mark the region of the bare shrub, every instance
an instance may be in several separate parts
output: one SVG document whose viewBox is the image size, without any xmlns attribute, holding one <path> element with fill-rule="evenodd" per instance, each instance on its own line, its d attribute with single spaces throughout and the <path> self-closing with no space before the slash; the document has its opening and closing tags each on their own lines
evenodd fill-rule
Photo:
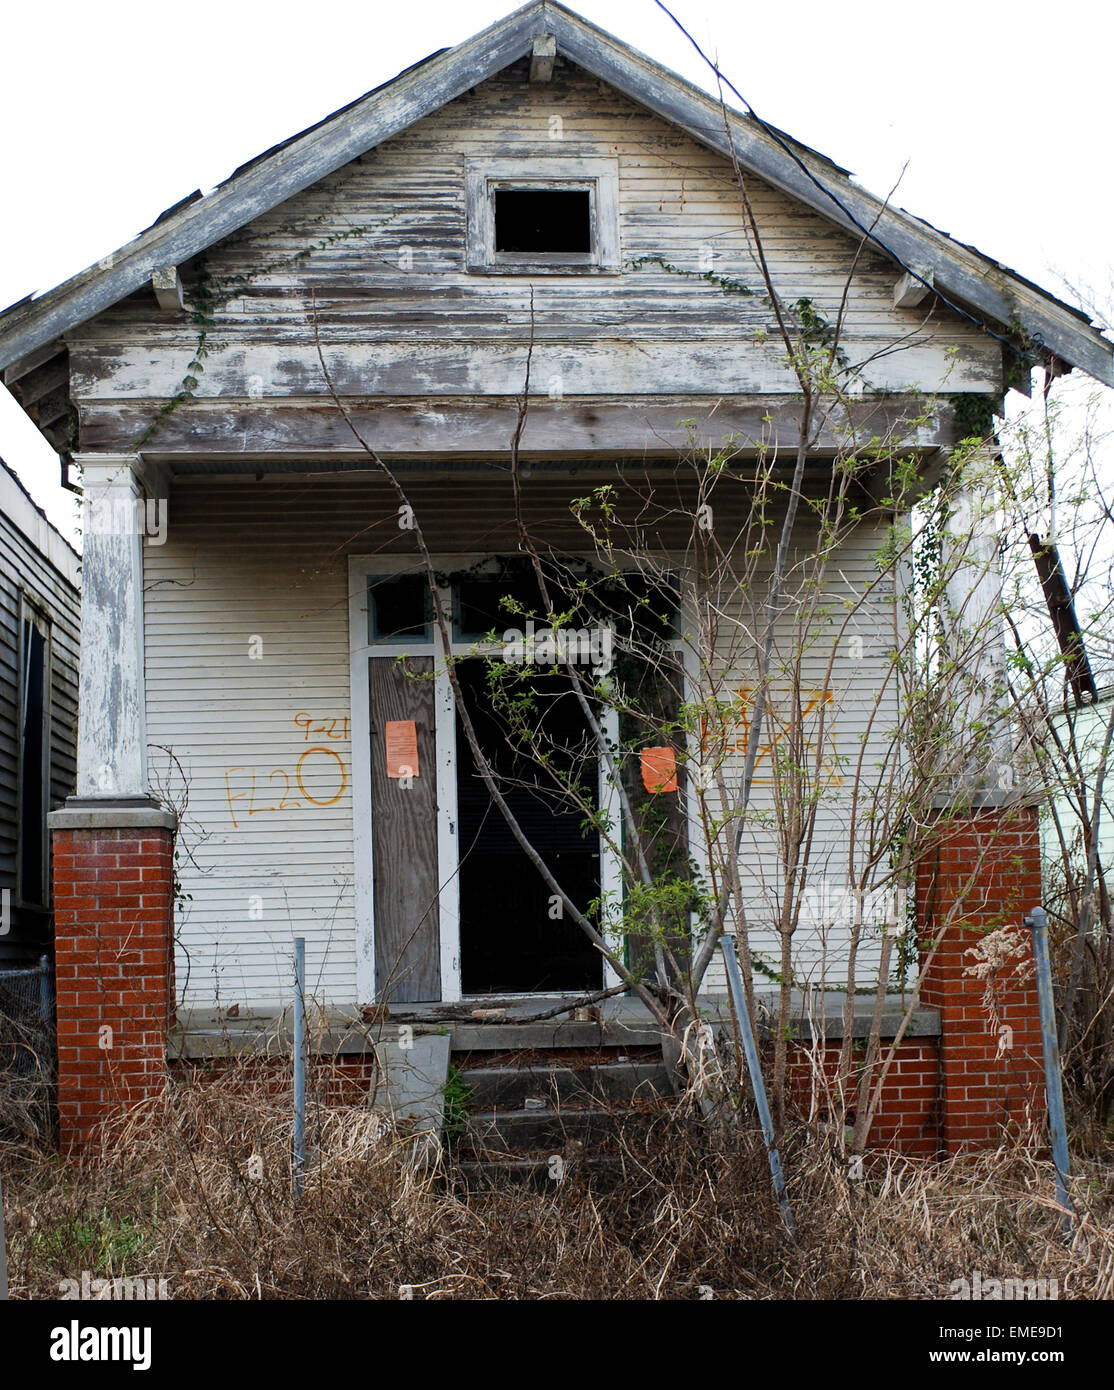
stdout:
<svg viewBox="0 0 1114 1390">
<path fill-rule="evenodd" d="M 54 1297 L 66 1277 L 166 1277 L 170 1297 L 206 1299 L 434 1298 L 443 1299 L 947 1298 L 952 1281 L 973 1276 L 1056 1280 L 1060 1298 L 1110 1298 L 1114 1281 L 1114 1205 L 1097 1165 L 1080 1164 L 1074 1187 L 1082 1221 L 1073 1246 L 1061 1244 L 1050 1165 L 1020 1147 L 937 1164 L 886 1155 L 868 1156 L 854 1179 L 830 1134 L 791 1120 L 782 1146 L 799 1241 L 789 1240 L 773 1200 L 762 1142 L 752 1126 L 711 1127 L 675 1104 L 617 1115 L 609 1166 L 597 1180 L 585 1165 L 570 1165 L 568 1178 L 536 1188 L 504 1181 L 467 1193 L 451 1169 L 411 1162 L 409 1147 L 364 1106 L 315 1107 L 309 1127 L 311 1161 L 302 1200 L 291 1200 L 289 1073 L 268 1077 L 233 1063 L 226 1070 L 175 1081 L 159 1124 L 140 1112 L 110 1130 L 107 1161 L 81 1166 L 44 1152 L 32 1163 L 8 1153 L 3 1177 L 8 1213 L 11 1287 L 15 1297 Z"/>
</svg>

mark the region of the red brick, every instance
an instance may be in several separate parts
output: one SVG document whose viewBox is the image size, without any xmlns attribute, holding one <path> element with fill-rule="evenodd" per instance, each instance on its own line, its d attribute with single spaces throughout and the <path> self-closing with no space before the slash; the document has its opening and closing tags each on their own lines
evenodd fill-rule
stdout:
<svg viewBox="0 0 1114 1390">
<path fill-rule="evenodd" d="M 95 1147 L 102 1118 L 162 1094 L 166 1075 L 165 1039 L 171 1004 L 169 994 L 172 915 L 171 833 L 108 830 L 55 833 L 54 840 L 55 913 L 59 1050 L 58 1105 L 61 1146 L 67 1151 Z M 100 1026 L 113 1028 L 113 1044 L 108 1050 L 98 1047 Z"/>
<path fill-rule="evenodd" d="M 967 819 L 940 827 L 944 841 L 919 864 L 916 893 L 922 940 L 933 941 L 944 932 L 927 968 L 922 990 L 923 1003 L 940 1011 L 943 1030 L 940 1052 L 942 1092 L 942 1142 L 947 1153 L 997 1141 L 1004 1120 L 1020 1118 L 1020 1098 L 1027 1093 L 1039 1094 L 1041 1071 L 1036 1001 L 1033 985 L 1008 978 L 999 983 L 999 1012 L 1014 1030 L 1014 1047 L 1008 1058 L 998 1057 L 998 1030 L 992 1026 L 983 1002 L 985 983 L 966 973 L 974 958 L 967 954 L 985 931 L 1006 924 L 1020 926 L 1023 913 L 1041 899 L 1038 828 L 1035 810 L 975 811 Z"/>
</svg>

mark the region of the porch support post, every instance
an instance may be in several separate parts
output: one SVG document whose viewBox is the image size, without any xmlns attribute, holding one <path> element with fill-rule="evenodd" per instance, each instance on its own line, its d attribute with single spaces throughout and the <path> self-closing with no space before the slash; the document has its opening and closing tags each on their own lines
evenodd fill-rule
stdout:
<svg viewBox="0 0 1114 1390">
<path fill-rule="evenodd" d="M 962 483 L 944 529 L 943 558 L 947 568 L 945 656 L 964 676 L 954 726 L 964 756 L 956 761 L 953 786 L 939 799 L 934 843 L 917 866 L 917 921 L 923 958 L 940 938 L 924 978 L 921 1000 L 941 1013 L 939 1123 L 942 1148 L 947 1153 L 999 1144 L 1004 1134 L 1026 1132 L 1041 1121 L 1041 1035 L 1029 932 L 1021 928 L 1027 905 L 1042 901 L 1038 812 L 1018 784 L 1012 727 L 1005 708 L 1005 624 L 1002 606 L 996 454 L 992 443 L 964 461 Z M 979 944 L 989 932 L 1009 928 L 1021 954 L 1006 961 L 995 978 L 991 1007 L 987 980 L 972 973 Z M 970 731 L 982 724 L 987 732 L 976 741 Z"/>
<path fill-rule="evenodd" d="M 63 1151 L 95 1149 L 102 1140 L 104 1122 L 139 1105 L 157 1111 L 166 1080 L 166 1039 L 173 997 L 173 847 L 176 818 L 151 795 L 147 781 L 143 641 L 142 558 L 143 520 L 138 459 L 117 454 L 78 457 L 83 469 L 82 649 L 80 670 L 77 793 L 49 817 L 53 850 L 59 1137 Z"/>
<path fill-rule="evenodd" d="M 142 546 L 142 489 L 137 475 L 138 459 L 128 455 L 78 455 L 74 460 L 83 467 L 83 540 L 81 649 L 77 784 L 78 799 L 150 799 L 147 778 L 143 657 Z"/>
</svg>

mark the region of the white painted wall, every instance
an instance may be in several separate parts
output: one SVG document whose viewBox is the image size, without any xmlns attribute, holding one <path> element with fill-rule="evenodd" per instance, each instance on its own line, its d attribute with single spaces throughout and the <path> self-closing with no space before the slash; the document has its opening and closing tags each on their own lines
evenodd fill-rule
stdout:
<svg viewBox="0 0 1114 1390">
<path fill-rule="evenodd" d="M 307 986 L 338 1004 L 356 1000 L 352 919 L 351 746 L 344 734 L 349 708 L 344 564 L 325 561 L 311 531 L 297 526 L 297 511 L 273 507 L 268 516 L 241 493 L 234 499 L 207 485 L 187 500 L 180 489 L 171 498 L 167 543 L 145 552 L 147 707 L 150 775 L 183 811 L 179 869 L 184 891 L 193 896 L 179 915 L 178 991 L 187 1003 L 289 1002 L 293 935 L 307 938 Z"/>
<path fill-rule="evenodd" d="M 861 524 L 824 569 L 822 596 L 814 606 L 810 588 L 814 529 L 802 522 L 786 573 L 785 605 L 777 624 L 771 670 L 775 707 L 786 723 L 792 718 L 792 684 L 789 671 L 798 648 L 803 652 L 801 686 L 803 720 L 809 740 L 820 750 L 822 771 L 812 784 L 819 788 L 819 802 L 811 844 L 804 857 L 807 868 L 801 913 L 792 944 L 796 983 L 844 985 L 853 897 L 851 883 L 860 881 L 862 854 L 871 833 L 866 819 L 874 777 L 896 777 L 891 740 L 898 716 L 898 690 L 888 657 L 894 646 L 891 575 L 882 580 L 875 557 L 886 536 L 883 524 Z M 777 930 L 784 890 L 785 864 L 774 829 L 778 811 L 771 765 L 771 729 L 765 725 L 740 855 L 740 869 L 752 952 L 775 969 L 780 967 L 780 937 Z M 730 699 L 739 687 L 753 688 L 756 682 L 755 639 L 761 631 L 761 599 L 771 566 L 763 563 L 751 595 L 726 609 L 715 646 L 722 676 L 717 698 Z M 746 730 L 737 727 L 730 734 L 723 771 L 730 792 L 739 788 L 745 758 Z M 880 937 L 867 931 L 860 943 L 856 972 L 859 985 L 871 984 L 878 967 Z M 711 986 L 726 988 L 718 955 L 708 976 Z M 861 755 L 860 802 L 856 813 L 852 792 Z M 723 804 L 713 792 L 709 797 L 710 814 L 723 815 Z M 869 590 L 869 597 L 848 614 L 851 603 Z"/>
<path fill-rule="evenodd" d="M 180 806 L 187 782 L 180 874 L 190 900 L 180 918 L 179 993 L 185 1002 L 268 1005 L 289 997 L 291 937 L 306 935 L 309 987 L 332 1005 L 351 1005 L 357 1001 L 353 843 L 353 775 L 349 692 L 348 553 L 382 551 L 384 539 L 398 540 L 392 501 L 379 481 L 360 474 L 248 480 L 193 479 L 177 484 L 171 497 L 167 543 L 145 551 L 147 713 L 151 771 Z M 830 685 L 840 755 L 855 758 L 876 691 L 883 688 L 882 707 L 871 738 L 878 747 L 895 723 L 893 689 L 883 687 L 889 613 L 881 595 L 847 630 L 863 638 L 862 654 L 844 639 Z M 459 492 L 440 484 L 441 505 L 431 524 L 432 541 L 448 551 L 484 535 L 492 550 L 509 548 L 479 484 L 462 482 Z M 758 824 L 747 835 L 743 857 L 756 949 L 776 959 L 776 940 L 769 925 L 780 877 L 767 832 Z M 810 882 L 845 882 L 848 814 L 846 790 L 833 786 L 821 813 Z M 818 980 L 822 964 L 839 980 L 843 929 L 836 923 L 825 942 L 815 927 L 802 926 L 797 943 L 797 968 Z M 882 534 L 862 528 L 833 570 L 833 585 L 865 586 L 876 574 L 873 558 Z M 831 645 L 831 632 L 816 637 L 806 667 L 808 682 L 821 689 Z M 770 809 L 770 788 L 758 786 L 755 810 Z M 746 648 L 736 651 L 738 683 L 746 683 Z M 555 515 L 556 503 L 543 500 L 541 509 Z"/>
</svg>

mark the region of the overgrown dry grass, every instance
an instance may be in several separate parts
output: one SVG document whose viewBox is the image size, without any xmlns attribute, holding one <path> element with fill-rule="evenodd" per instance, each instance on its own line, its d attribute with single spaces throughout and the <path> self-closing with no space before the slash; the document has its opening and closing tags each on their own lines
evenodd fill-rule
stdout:
<svg viewBox="0 0 1114 1390">
<path fill-rule="evenodd" d="M 575 1172 L 541 1191 L 517 1187 L 466 1195 L 444 1169 L 418 1170 L 401 1140 L 380 1133 L 377 1117 L 364 1108 L 314 1108 L 309 1138 L 314 1159 L 300 1203 L 290 1199 L 290 1105 L 279 1087 L 248 1089 L 235 1068 L 214 1079 L 176 1082 L 164 1125 L 134 1120 L 114 1128 L 107 1162 L 79 1165 L 27 1146 L 9 1145 L 3 1156 L 12 1295 L 55 1298 L 65 1277 L 167 1276 L 171 1298 L 396 1298 L 408 1286 L 414 1298 L 599 1299 L 772 1298 L 943 1298 L 960 1277 L 1056 1279 L 1060 1298 L 1110 1298 L 1114 1292 L 1114 1201 L 1108 1188 L 1109 1154 L 1090 1158 L 1074 1185 L 1082 1222 L 1070 1248 L 1060 1238 L 1050 1165 L 1019 1149 L 939 1164 L 879 1156 L 854 1181 L 822 1137 L 798 1128 L 782 1149 L 799 1239 L 788 1239 L 772 1199 L 762 1146 L 753 1132 L 713 1137 L 692 1117 L 664 1112 L 647 1128 L 645 1115 L 621 1138 L 621 1180 L 594 1187 Z"/>
<path fill-rule="evenodd" d="M 52 1057 L 53 1041 L 36 1021 L 28 1018 L 23 1010 L 10 1008 L 10 1000 L 0 991 L 0 1153 L 41 1150 L 49 1141 L 52 1127 L 51 1098 L 54 1080 Z"/>
</svg>

